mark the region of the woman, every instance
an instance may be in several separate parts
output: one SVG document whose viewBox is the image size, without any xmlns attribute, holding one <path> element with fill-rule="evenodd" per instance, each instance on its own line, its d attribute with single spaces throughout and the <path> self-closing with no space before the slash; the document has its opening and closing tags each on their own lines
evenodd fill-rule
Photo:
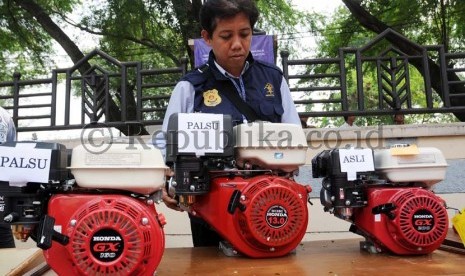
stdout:
<svg viewBox="0 0 465 276">
<path fill-rule="evenodd" d="M 250 115 L 244 113 L 239 105 L 247 105 L 253 110 L 255 118 L 263 121 L 301 124 L 287 84 L 280 69 L 274 65 L 254 60 L 250 50 L 254 26 L 257 21 L 259 13 L 253 0 L 210 0 L 205 2 L 200 12 L 200 20 L 202 27 L 201 36 L 212 49 L 210 53 L 208 62 L 184 76 L 174 89 L 167 108 L 162 129 L 166 134 L 168 121 L 170 114 L 200 112 L 205 113 L 230 114 L 235 125 L 252 120 Z M 196 217 L 190 216 L 194 246 L 217 246 L 221 238 L 204 222 Z M 165 194 L 163 200 L 168 207 L 178 210 L 177 201 Z M 240 104 L 231 100 L 227 93 L 238 93 Z"/>
</svg>

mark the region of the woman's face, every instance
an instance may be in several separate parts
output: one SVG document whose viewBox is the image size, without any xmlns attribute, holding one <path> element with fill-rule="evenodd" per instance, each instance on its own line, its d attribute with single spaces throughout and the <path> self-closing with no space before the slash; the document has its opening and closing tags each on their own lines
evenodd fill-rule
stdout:
<svg viewBox="0 0 465 276">
<path fill-rule="evenodd" d="M 224 19 L 217 19 L 217 26 L 213 33 L 214 34 L 208 34 L 204 29 L 202 32 L 202 36 L 209 46 L 211 46 L 216 58 L 217 63 L 227 71 L 235 76 L 239 76 L 243 68 L 246 59 L 249 53 L 253 31 L 251 27 L 249 18 L 243 13 L 240 13 L 233 17 Z"/>
</svg>

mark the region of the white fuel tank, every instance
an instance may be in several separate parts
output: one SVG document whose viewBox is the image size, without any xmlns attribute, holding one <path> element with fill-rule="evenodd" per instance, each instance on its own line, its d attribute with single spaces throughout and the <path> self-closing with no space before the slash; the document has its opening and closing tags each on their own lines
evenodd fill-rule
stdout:
<svg viewBox="0 0 465 276">
<path fill-rule="evenodd" d="M 375 170 L 392 182 L 419 182 L 429 187 L 445 179 L 446 170 L 448 165 L 442 153 L 439 149 L 431 147 L 404 146 L 400 145 L 387 149 L 374 150 L 374 162 Z"/>
<path fill-rule="evenodd" d="M 164 162 L 162 154 L 160 150 L 150 145 L 131 144 L 123 143 L 111 143 L 113 144 L 99 145 L 101 149 L 109 148 L 103 152 L 96 152 L 88 151 L 89 147 L 85 145 L 80 145 L 72 149 L 71 164 L 70 169 L 76 180 L 78 186 L 87 188 L 100 189 L 119 189 L 147 195 L 155 192 L 161 189 L 165 183 L 165 173 L 167 168 Z"/>
<path fill-rule="evenodd" d="M 286 172 L 290 172 L 296 170 L 300 166 L 305 164 L 308 145 L 305 134 L 300 125 L 280 123 L 258 122 L 238 125 L 233 128 L 234 136 L 236 140 L 235 147 L 236 161 L 239 166 L 243 166 L 246 162 L 252 165 L 257 165 L 265 169 L 280 170 Z"/>
</svg>

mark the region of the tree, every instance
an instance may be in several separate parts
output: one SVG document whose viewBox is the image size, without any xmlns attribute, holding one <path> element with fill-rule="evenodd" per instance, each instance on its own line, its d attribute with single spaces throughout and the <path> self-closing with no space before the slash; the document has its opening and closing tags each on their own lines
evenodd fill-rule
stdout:
<svg viewBox="0 0 465 276">
<path fill-rule="evenodd" d="M 25 77 L 36 75 L 43 73 L 47 62 L 49 61 L 43 53 L 50 53 L 52 50 L 52 43 L 49 35 L 35 20 L 31 20 L 31 15 L 14 1 L 2 1 L 0 4 L 0 40 L 2 47 L 0 54 L 0 81 L 11 80 L 12 72 L 17 70 Z M 64 13 L 72 11 L 67 3 L 63 3 L 60 7 L 60 11 Z M 45 13 L 52 13 L 52 8 L 47 6 Z"/>
<path fill-rule="evenodd" d="M 420 44 L 443 44 L 447 51 L 459 51 L 465 49 L 463 28 L 465 3 L 461 1 L 435 0 L 415 1 L 397 0 L 390 1 L 378 0 L 361 1 L 357 0 L 342 0 L 349 12 L 342 10 L 332 23 L 330 29 L 326 31 L 327 42 L 320 45 L 320 50 L 325 53 L 334 53 L 337 48 L 349 45 L 354 46 L 364 45 L 371 36 L 366 32 L 379 33 L 391 28 Z M 441 92 L 439 66 L 435 60 L 429 59 L 430 76 L 433 89 L 442 97 Z M 393 36 L 386 36 L 387 40 L 403 52 L 410 55 L 420 55 L 419 51 L 409 43 L 397 39 Z M 450 94 L 459 94 L 465 92 L 463 85 L 454 85 L 450 87 Z M 451 100 L 451 106 L 464 105 L 464 98 L 456 97 Z M 449 72 L 447 77 L 451 80 L 461 80 L 454 72 Z M 465 121 L 465 114 L 458 112 L 453 114 L 461 121 Z M 413 61 L 411 63 L 422 73 L 422 63 Z M 354 24 L 355 19 L 359 24 Z"/>
<path fill-rule="evenodd" d="M 31 74 L 44 73 L 47 61 L 42 58 L 46 54 L 52 53 L 52 40 L 58 43 L 65 51 L 73 63 L 81 60 L 88 49 L 83 49 L 78 46 L 79 38 L 72 38 L 68 33 L 69 28 L 75 28 L 98 37 L 100 49 L 120 60 L 142 60 L 146 66 L 162 68 L 177 65 L 182 57 L 187 56 L 193 65 L 193 54 L 188 43 L 189 39 L 199 37 L 201 27 L 198 21 L 198 16 L 202 0 L 154 0 L 144 1 L 140 0 L 126 1 L 119 0 L 97 1 L 58 0 L 54 1 L 40 0 L 12 0 L 0 2 L 1 24 L 10 26 L 10 29 L 0 29 L 0 41 L 10 41 L 2 52 L 3 56 L 8 53 L 20 53 L 26 49 L 26 56 L 35 57 L 31 60 L 34 65 Z M 256 27 L 272 32 L 290 32 L 294 30 L 303 30 L 313 25 L 313 16 L 296 10 L 291 5 L 289 0 L 265 0 L 256 2 L 262 12 L 262 16 Z M 112 99 L 110 121 L 117 121 L 120 112 L 118 102 Z M 12 72 L 5 69 L 8 62 L 0 58 L 0 70 L 3 74 L 2 79 Z M 90 66 L 86 64 L 80 70 L 81 74 L 85 73 Z M 134 95 L 129 92 L 127 96 L 134 102 Z M 73 14 L 78 20 L 72 19 L 73 11 L 81 11 Z M 25 61 L 21 69 L 26 70 Z M 127 130 L 123 128 L 122 132 L 127 134 Z"/>
</svg>

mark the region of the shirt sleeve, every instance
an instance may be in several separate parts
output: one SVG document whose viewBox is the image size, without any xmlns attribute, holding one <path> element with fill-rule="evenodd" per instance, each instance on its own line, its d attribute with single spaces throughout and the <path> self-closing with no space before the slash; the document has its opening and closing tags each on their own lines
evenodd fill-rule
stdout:
<svg viewBox="0 0 465 276">
<path fill-rule="evenodd" d="M 178 82 L 173 91 L 169 101 L 163 122 L 162 129 L 163 131 L 167 131 L 168 122 L 171 115 L 175 113 L 193 113 L 194 99 L 195 91 L 193 86 L 189 81 L 184 81 Z"/>
<path fill-rule="evenodd" d="M 280 88 L 284 112 L 281 118 L 281 122 L 284 123 L 289 123 L 301 125 L 300 119 L 297 112 L 293 99 L 292 99 L 289 87 L 285 78 L 283 77 Z"/>
<path fill-rule="evenodd" d="M 9 142 L 16 141 L 16 128 L 13 120 L 11 116 L 4 108 L 0 107 L 0 118 L 1 116 L 0 122 L 2 126 L 2 127 L 0 131 L 2 131 L 2 137 L 0 141 L 0 144 L 4 142 Z"/>
<path fill-rule="evenodd" d="M 8 131 L 6 139 L 7 142 L 14 141 L 16 141 L 16 128 L 13 120 L 10 116 L 8 124 Z"/>
<path fill-rule="evenodd" d="M 160 130 L 153 133 L 152 138 L 152 143 L 156 148 L 160 149 L 164 157 L 166 153 L 166 145 L 167 131 L 169 119 L 170 116 L 175 113 L 192 113 L 194 109 L 194 101 L 195 91 L 193 86 L 190 82 L 186 81 L 181 81 L 176 84 L 174 89 L 170 98 L 164 118 L 161 131 Z"/>
</svg>

